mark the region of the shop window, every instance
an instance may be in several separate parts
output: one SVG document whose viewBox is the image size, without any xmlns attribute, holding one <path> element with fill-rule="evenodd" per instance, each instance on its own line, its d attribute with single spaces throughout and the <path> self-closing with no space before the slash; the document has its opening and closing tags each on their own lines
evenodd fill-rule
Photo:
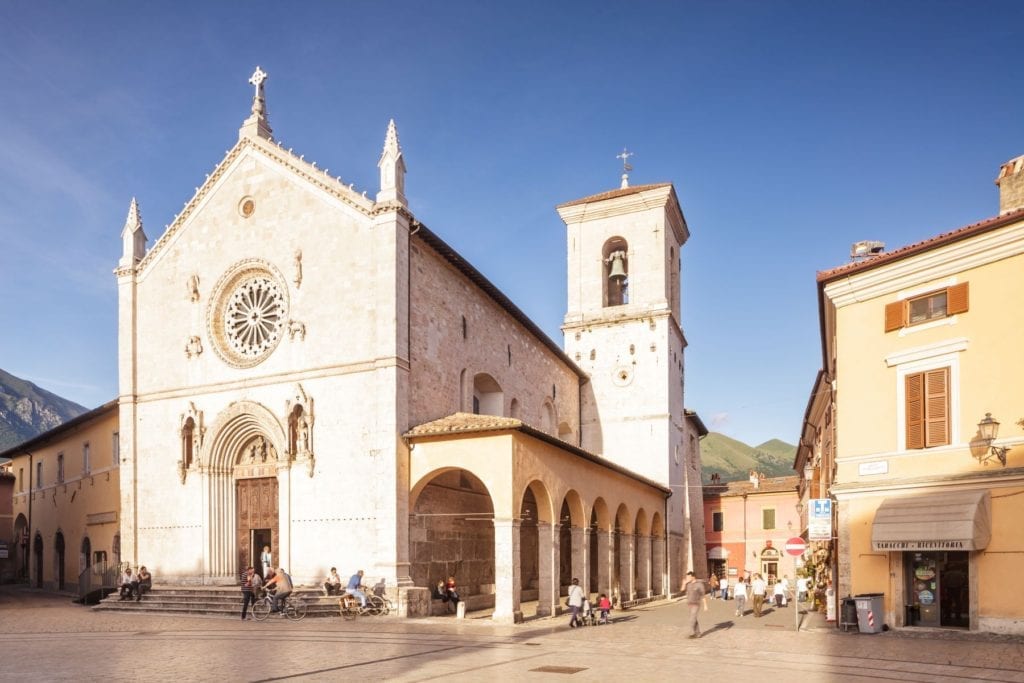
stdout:
<svg viewBox="0 0 1024 683">
<path fill-rule="evenodd" d="M 776 528 L 775 509 L 771 508 L 762 510 L 762 530 L 773 530 Z"/>
<path fill-rule="evenodd" d="M 951 444 L 949 418 L 950 412 L 949 367 L 905 375 L 905 397 L 906 449 L 919 449 Z"/>
<path fill-rule="evenodd" d="M 887 304 L 885 308 L 884 330 L 888 332 L 967 312 L 969 307 L 969 288 L 966 282 Z"/>
<path fill-rule="evenodd" d="M 712 531 L 717 532 L 723 531 L 724 525 L 724 516 L 722 511 L 712 512 Z"/>
</svg>

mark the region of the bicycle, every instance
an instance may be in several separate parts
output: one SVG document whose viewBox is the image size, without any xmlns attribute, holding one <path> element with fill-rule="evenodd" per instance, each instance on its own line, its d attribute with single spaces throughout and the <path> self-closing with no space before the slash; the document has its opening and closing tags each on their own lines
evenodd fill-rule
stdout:
<svg viewBox="0 0 1024 683">
<path fill-rule="evenodd" d="M 391 607 L 391 602 L 385 598 L 371 594 L 366 596 L 366 606 L 362 607 L 357 597 L 346 593 L 339 598 L 339 610 L 342 617 L 347 620 L 351 620 L 362 615 L 378 616 L 389 614 Z"/>
<path fill-rule="evenodd" d="M 290 595 L 286 598 L 284 606 L 281 612 L 286 618 L 297 621 L 302 619 L 306 616 L 307 610 L 307 605 L 303 599 Z M 252 606 L 251 610 L 254 617 L 257 621 L 263 621 L 270 615 L 273 605 L 273 596 L 264 590 L 259 600 Z"/>
</svg>

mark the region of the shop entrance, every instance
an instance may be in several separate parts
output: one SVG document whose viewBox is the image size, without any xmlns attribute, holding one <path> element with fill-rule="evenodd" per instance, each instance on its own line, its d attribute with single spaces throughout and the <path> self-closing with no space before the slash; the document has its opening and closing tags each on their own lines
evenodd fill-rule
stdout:
<svg viewBox="0 0 1024 683">
<path fill-rule="evenodd" d="M 906 552 L 903 559 L 906 572 L 907 593 L 913 616 L 908 625 L 952 627 L 969 628 L 969 564 L 967 552 Z"/>
</svg>

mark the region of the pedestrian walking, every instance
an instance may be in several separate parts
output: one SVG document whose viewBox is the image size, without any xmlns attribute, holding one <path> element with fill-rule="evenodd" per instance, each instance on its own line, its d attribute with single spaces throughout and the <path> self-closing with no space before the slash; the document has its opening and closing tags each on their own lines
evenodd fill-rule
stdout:
<svg viewBox="0 0 1024 683">
<path fill-rule="evenodd" d="M 584 591 L 579 585 L 579 580 L 573 577 L 568 593 L 568 605 L 571 612 L 570 627 L 574 629 L 577 625 L 582 626 L 583 622 L 580 616 L 584 600 Z"/>
<path fill-rule="evenodd" d="M 801 576 L 796 579 L 797 602 L 806 602 L 808 598 L 808 578 Z"/>
<path fill-rule="evenodd" d="M 250 605 L 255 605 L 255 598 L 253 584 L 253 578 L 255 571 L 253 566 L 248 566 L 241 576 L 241 589 L 243 597 L 243 603 L 241 615 L 242 620 L 247 620 Z"/>
<path fill-rule="evenodd" d="M 751 596 L 753 603 L 754 616 L 757 618 L 761 617 L 765 598 L 767 590 L 767 584 L 759 573 L 754 573 L 751 583 Z"/>
<path fill-rule="evenodd" d="M 698 620 L 701 605 L 706 612 L 708 609 L 707 596 L 705 590 L 703 581 L 697 579 L 693 571 L 688 571 L 683 586 L 685 593 L 688 611 L 688 627 L 691 633 L 688 638 L 693 639 L 702 637 L 701 636 Z"/>
<path fill-rule="evenodd" d="M 740 617 L 744 616 L 747 596 L 747 588 L 742 576 L 738 578 L 738 579 L 733 589 L 733 598 L 736 602 L 735 616 Z"/>
<path fill-rule="evenodd" d="M 711 599 L 716 599 L 718 594 L 719 586 L 720 584 L 719 579 L 716 574 L 712 573 L 709 582 L 710 591 L 711 595 Z"/>
</svg>

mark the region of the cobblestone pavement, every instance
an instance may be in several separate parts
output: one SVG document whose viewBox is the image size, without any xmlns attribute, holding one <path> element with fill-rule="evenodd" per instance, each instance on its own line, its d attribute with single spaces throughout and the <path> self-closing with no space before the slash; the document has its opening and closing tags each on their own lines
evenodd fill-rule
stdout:
<svg viewBox="0 0 1024 683">
<path fill-rule="evenodd" d="M 838 633 L 812 614 L 796 633 L 792 609 L 776 610 L 760 619 L 733 616 L 734 602 L 713 601 L 700 618 L 704 634 L 698 641 L 685 638 L 685 606 L 678 602 L 662 602 L 612 614 L 614 624 L 569 630 L 566 617 L 535 620 L 516 626 L 495 626 L 486 619 L 435 618 L 412 621 L 386 617 L 362 617 L 350 623 L 337 618 L 309 619 L 297 623 L 275 618 L 262 623 L 232 619 L 96 612 L 70 603 L 67 598 L 7 587 L 0 589 L 0 629 L 5 635 L 5 654 L 0 681 L 50 680 L 173 681 L 314 681 L 361 680 L 429 681 L 443 678 L 455 681 L 506 680 L 609 680 L 654 681 L 679 680 L 757 681 L 766 677 L 797 676 L 799 681 L 1024 681 L 1024 638 L 948 632 L 892 631 L 876 634 Z"/>
</svg>

